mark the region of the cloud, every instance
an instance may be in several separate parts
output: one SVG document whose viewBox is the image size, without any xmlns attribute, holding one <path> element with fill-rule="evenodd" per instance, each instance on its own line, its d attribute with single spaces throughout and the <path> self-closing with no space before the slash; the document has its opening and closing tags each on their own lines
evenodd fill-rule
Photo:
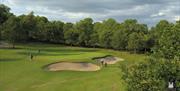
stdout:
<svg viewBox="0 0 180 91">
<path fill-rule="evenodd" d="M 159 13 L 151 15 L 151 17 L 156 17 L 162 16 L 166 15 L 162 12 L 159 12 Z"/>
<path fill-rule="evenodd" d="M 142 23 L 145 23 L 151 26 L 158 22 L 159 20 L 164 19 L 168 20 L 172 22 L 173 22 L 179 18 L 180 14 L 180 1 L 178 0 L 1 0 L 1 4 L 2 3 L 7 5 L 13 10 L 11 11 L 17 15 L 23 14 L 27 14 L 28 12 L 33 11 L 38 15 L 46 16 L 47 17 L 51 20 L 62 20 L 66 22 L 75 22 L 86 17 L 90 17 L 94 19 L 94 21 L 101 21 L 104 19 L 110 18 L 114 18 L 118 21 L 122 21 L 128 18 L 132 18 L 137 19 Z"/>
<path fill-rule="evenodd" d="M 179 21 L 180 20 L 180 16 L 174 16 L 174 20 L 177 21 Z"/>
</svg>

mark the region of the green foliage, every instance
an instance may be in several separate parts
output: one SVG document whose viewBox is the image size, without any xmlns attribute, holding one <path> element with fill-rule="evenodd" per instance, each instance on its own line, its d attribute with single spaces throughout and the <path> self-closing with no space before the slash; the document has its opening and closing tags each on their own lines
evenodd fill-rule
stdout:
<svg viewBox="0 0 180 91">
<path fill-rule="evenodd" d="M 45 37 L 44 37 L 46 40 L 47 41 L 55 43 L 64 43 L 64 39 L 63 28 L 63 24 L 65 23 L 58 21 L 52 21 L 54 22 L 50 22 L 46 24 L 45 28 L 44 32 L 45 30 Z"/>
<path fill-rule="evenodd" d="M 100 31 L 102 24 L 103 23 L 97 22 L 95 24 L 94 22 L 93 31 L 92 29 L 92 34 L 90 35 L 90 39 L 89 43 L 90 41 L 90 46 L 96 47 L 100 46 L 99 40 L 99 36 L 101 32 L 101 29 Z"/>
<path fill-rule="evenodd" d="M 180 45 L 179 47 L 180 43 L 180 35 L 179 37 L 180 33 L 180 24 L 177 22 L 175 25 L 167 30 L 164 30 L 161 34 L 160 38 L 158 40 L 157 44 L 155 46 L 154 51 L 155 55 L 157 54 L 161 57 L 163 57 L 167 59 L 175 59 L 173 58 L 178 57 L 179 61 L 180 59 Z"/>
<path fill-rule="evenodd" d="M 124 74 L 123 78 L 124 78 L 128 85 L 128 91 L 166 91 L 168 85 L 169 79 L 175 79 L 178 85 L 178 80 L 180 80 L 180 61 L 176 60 L 170 61 L 163 59 L 158 59 L 150 58 L 149 61 L 142 63 L 131 65 L 125 68 L 123 68 Z"/>
<path fill-rule="evenodd" d="M 10 11 L 10 8 L 3 4 L 0 4 L 0 25 L 3 23 L 12 15 L 9 11 Z"/>
<path fill-rule="evenodd" d="M 101 30 L 97 30 L 99 33 L 98 32 L 99 36 L 99 42 L 101 47 L 110 48 L 111 48 L 111 41 L 113 41 L 112 38 L 113 32 L 117 30 L 118 30 L 119 26 L 119 25 L 115 20 L 110 18 L 111 19 L 108 19 L 104 21 L 103 22 L 100 27 L 99 29 Z"/>
<path fill-rule="evenodd" d="M 145 43 L 152 44 L 147 42 L 153 38 L 152 35 L 153 36 L 155 36 L 154 39 L 156 40 L 155 46 L 153 50 L 153 55 L 151 55 L 155 58 L 147 59 L 150 61 L 142 63 L 130 66 L 126 68 L 124 68 L 124 78 L 127 83 L 128 83 L 129 87 L 128 86 L 129 91 L 165 91 L 167 88 L 169 80 L 173 79 L 176 83 L 176 86 L 179 87 L 180 75 L 180 50 L 180 45 L 179 47 L 180 41 L 180 36 L 179 38 L 180 32 L 180 24 L 179 22 L 175 22 L 177 23 L 173 25 L 168 23 L 167 21 L 160 21 L 160 22 L 156 27 L 155 29 L 160 29 L 155 31 L 149 32 L 153 34 L 151 35 L 151 34 L 147 36 L 147 38 L 148 41 Z M 130 39 L 128 43 L 129 44 L 131 45 L 130 48 L 138 48 L 139 45 L 137 44 L 142 44 L 138 40 L 140 36 L 141 35 L 135 34 L 131 35 L 130 34 Z M 157 35 L 161 35 L 162 36 L 157 36 Z M 133 40 L 133 38 L 135 39 L 137 40 Z M 145 39 L 146 39 L 146 38 L 142 38 Z"/>
<path fill-rule="evenodd" d="M 36 23 L 37 31 L 34 31 L 36 32 L 32 35 L 34 35 L 33 38 L 39 41 L 47 41 L 47 39 L 46 36 L 47 38 L 46 34 L 47 36 L 46 31 L 47 30 L 46 27 L 47 26 L 49 22 L 47 18 L 46 17 L 42 17 L 38 16 L 36 18 Z"/>
<path fill-rule="evenodd" d="M 128 36 L 128 34 L 123 30 L 117 30 L 119 31 L 115 31 L 112 37 L 112 41 L 113 40 L 111 43 L 112 47 L 115 49 L 125 50 L 127 46 Z"/>
<path fill-rule="evenodd" d="M 10 11 L 10 8 L 3 4 L 0 4 L 0 41 L 2 39 L 3 25 L 3 24 L 7 19 L 8 21 L 8 19 L 12 14 L 8 11 Z"/>
<path fill-rule="evenodd" d="M 87 46 L 91 44 L 89 44 L 91 33 L 92 35 L 93 26 L 92 22 L 93 24 L 93 20 L 90 18 L 85 18 L 85 19 L 80 21 L 75 24 L 75 29 L 78 31 L 79 35 L 78 40 L 78 44 L 81 46 Z"/>
<path fill-rule="evenodd" d="M 64 33 L 65 43 L 71 45 L 72 46 L 73 45 L 77 45 L 78 43 L 77 44 L 78 40 L 78 35 L 79 37 L 77 30 L 75 30 L 72 28 L 73 29 L 66 30 Z"/>
<path fill-rule="evenodd" d="M 128 44 L 128 48 L 129 50 L 133 50 L 135 54 L 137 51 L 139 51 L 143 49 L 145 45 L 145 43 L 144 38 L 145 40 L 144 34 L 140 33 L 133 33 L 129 35 Z"/>
<path fill-rule="evenodd" d="M 11 16 L 6 22 L 3 27 L 4 29 L 3 33 L 3 37 L 9 42 L 12 43 L 14 49 L 15 42 L 16 43 L 20 41 L 22 41 L 24 36 L 21 36 L 22 30 L 21 32 L 20 20 L 14 16 Z"/>
</svg>

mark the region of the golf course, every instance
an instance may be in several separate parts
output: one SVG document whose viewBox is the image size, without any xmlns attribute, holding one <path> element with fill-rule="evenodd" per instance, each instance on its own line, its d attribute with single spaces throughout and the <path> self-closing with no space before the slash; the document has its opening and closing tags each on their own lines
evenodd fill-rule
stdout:
<svg viewBox="0 0 180 91">
<path fill-rule="evenodd" d="M 18 44 L 15 49 L 5 48 L 0 49 L 0 86 L 0 91 L 74 91 L 76 88 L 76 91 L 126 91 L 126 86 L 127 84 L 121 79 L 122 73 L 120 68 L 121 64 L 126 64 L 130 65 L 144 60 L 147 56 L 140 54 L 131 54 L 127 52 L 116 51 L 108 49 L 93 48 L 89 48 L 73 47 L 54 44 L 29 43 L 27 44 Z M 95 64 L 102 67 L 101 69 L 96 71 L 72 71 L 68 70 L 56 71 L 49 71 L 45 69 L 46 66 L 57 62 L 71 62 L 75 63 L 82 62 Z M 124 59 L 124 61 L 119 61 L 114 64 L 108 64 L 107 68 L 103 66 L 103 67 L 91 58 L 104 56 L 106 55 L 112 55 Z M 34 56 L 32 60 L 30 58 L 30 52 Z M 40 53 L 37 51 L 40 50 Z"/>
<path fill-rule="evenodd" d="M 161 0 L 154 1 L 150 0 L 135 0 L 70 0 L 25 0 L 0 0 L 0 91 L 180 91 L 180 13 L 174 13 L 180 11 L 180 0 L 165 1 Z"/>
</svg>

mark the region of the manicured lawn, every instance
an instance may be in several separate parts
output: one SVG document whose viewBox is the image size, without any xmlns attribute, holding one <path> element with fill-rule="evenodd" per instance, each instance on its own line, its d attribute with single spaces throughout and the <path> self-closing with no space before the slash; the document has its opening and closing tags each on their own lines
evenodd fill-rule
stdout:
<svg viewBox="0 0 180 91">
<path fill-rule="evenodd" d="M 143 61 L 146 56 L 141 54 L 130 54 L 127 52 L 123 52 L 104 49 L 100 49 L 73 47 L 51 44 L 35 44 L 31 43 L 33 44 L 25 44 L 23 45 L 21 44 L 17 46 L 17 49 L 0 49 L 0 91 L 126 91 L 126 83 L 124 83 L 121 77 L 122 75 L 121 69 L 119 68 L 120 64 L 132 64 L 136 62 Z M 53 72 L 49 72 L 41 68 L 46 65 L 55 62 L 63 61 L 80 62 L 88 62 L 97 63 L 91 58 L 100 56 L 104 56 L 107 55 L 113 55 L 125 59 L 125 61 L 117 63 L 118 64 L 113 65 L 109 65 L 105 69 L 105 67 L 98 71 L 94 72 L 81 72 L 69 71 Z M 33 61 L 30 61 L 29 53 L 31 53 L 35 55 Z M 38 49 L 42 50 L 40 51 L 42 52 L 38 53 Z"/>
</svg>

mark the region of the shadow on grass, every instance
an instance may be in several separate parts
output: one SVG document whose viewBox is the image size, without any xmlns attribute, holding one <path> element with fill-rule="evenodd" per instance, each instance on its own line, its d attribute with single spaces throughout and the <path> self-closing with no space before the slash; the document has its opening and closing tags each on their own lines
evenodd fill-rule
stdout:
<svg viewBox="0 0 180 91">
<path fill-rule="evenodd" d="M 19 58 L 12 59 L 8 58 L 10 59 L 7 58 L 5 59 L 0 59 L 0 62 L 7 62 L 18 61 L 22 59 Z"/>
<path fill-rule="evenodd" d="M 9 47 L 0 47 L 0 49 L 4 49 L 11 50 L 23 49 L 24 48 L 16 47 L 15 48 Z"/>
<path fill-rule="evenodd" d="M 23 55 L 31 56 L 29 55 L 31 54 L 35 56 L 61 56 L 74 55 L 81 55 L 83 53 L 53 53 L 41 52 L 42 53 L 34 52 L 18 52 L 18 54 Z"/>
<path fill-rule="evenodd" d="M 26 51 L 18 52 L 17 53 L 21 55 L 27 55 L 27 56 L 31 54 L 35 55 L 36 57 L 36 55 L 39 56 L 37 55 L 42 56 L 60 56 L 75 55 L 80 55 L 84 53 L 91 52 L 96 52 L 99 50 L 89 49 L 68 49 L 70 48 L 58 49 L 51 48 L 49 49 L 26 49 Z M 37 51 L 40 50 L 40 53 Z"/>
<path fill-rule="evenodd" d="M 66 48 L 62 49 L 44 49 L 41 51 L 54 52 L 97 52 L 99 50 L 89 49 L 75 49 L 77 48 L 73 49 Z"/>
</svg>

